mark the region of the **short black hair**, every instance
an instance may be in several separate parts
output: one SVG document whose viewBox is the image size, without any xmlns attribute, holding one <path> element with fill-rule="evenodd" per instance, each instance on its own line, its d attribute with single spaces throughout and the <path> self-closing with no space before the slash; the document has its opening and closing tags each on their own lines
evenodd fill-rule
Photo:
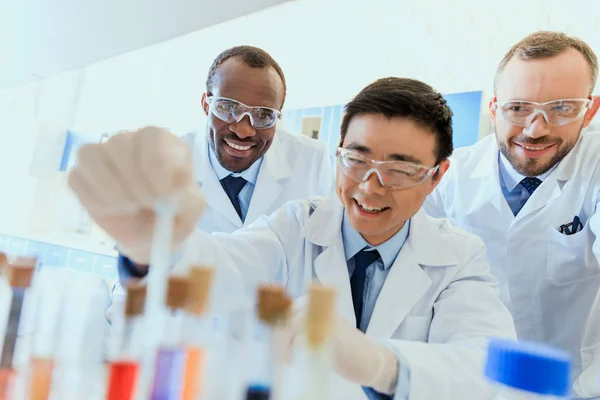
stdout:
<svg viewBox="0 0 600 400">
<path fill-rule="evenodd" d="M 433 133 L 436 137 L 437 144 L 436 153 L 436 165 L 451 155 L 453 150 L 452 135 L 452 112 L 446 101 L 441 94 L 428 85 L 418 80 L 408 78 L 388 77 L 377 80 L 360 91 L 344 108 L 345 114 L 342 121 L 341 128 L 340 147 L 343 143 L 351 120 L 358 115 L 365 114 L 383 114 L 386 118 L 400 117 L 410 119 Z"/>
<path fill-rule="evenodd" d="M 236 46 L 228 49 L 219 54 L 215 59 L 209 70 L 208 76 L 206 82 L 206 86 L 207 92 L 211 92 L 214 78 L 217 68 L 224 62 L 229 59 L 235 57 L 239 57 L 247 66 L 254 68 L 258 68 L 273 67 L 280 77 L 283 83 L 284 91 L 284 98 L 282 103 L 282 107 L 285 101 L 287 90 L 286 80 L 283 71 L 279 65 L 265 50 L 251 46 L 244 45 L 242 46 Z"/>
</svg>

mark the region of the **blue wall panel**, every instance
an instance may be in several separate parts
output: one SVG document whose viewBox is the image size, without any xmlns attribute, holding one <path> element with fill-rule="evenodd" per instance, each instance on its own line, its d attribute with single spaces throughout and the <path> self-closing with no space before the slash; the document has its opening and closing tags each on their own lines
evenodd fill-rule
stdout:
<svg viewBox="0 0 600 400">
<path fill-rule="evenodd" d="M 453 140 L 454 148 L 462 147 L 472 145 L 478 140 L 479 132 L 479 124 L 481 111 L 482 91 L 459 93 L 443 95 L 453 112 Z M 286 110 L 284 124 L 284 128 L 293 133 L 301 133 L 302 125 L 302 119 L 308 117 L 322 115 L 321 128 L 320 127 L 319 140 L 326 142 L 332 156 L 335 152 L 339 141 L 341 120 L 343 111 L 343 105 L 335 105 L 337 106 L 319 107 L 306 109 Z"/>
</svg>

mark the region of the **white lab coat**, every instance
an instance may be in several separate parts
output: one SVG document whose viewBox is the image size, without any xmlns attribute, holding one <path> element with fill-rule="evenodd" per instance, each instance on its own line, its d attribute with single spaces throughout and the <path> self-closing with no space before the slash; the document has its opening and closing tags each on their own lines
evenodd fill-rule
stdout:
<svg viewBox="0 0 600 400">
<path fill-rule="evenodd" d="M 490 337 L 515 337 L 514 328 L 509 312 L 498 297 L 497 282 L 489 272 L 483 244 L 478 238 L 453 227 L 446 220 L 430 218 L 421 210 L 411 220 L 409 236 L 393 265 L 378 299 L 366 333 L 374 337 L 391 339 L 410 367 L 411 399 L 488 399 L 490 387 L 481 375 L 486 339 Z M 339 312 L 349 321 L 355 321 L 350 284 L 341 231 L 343 208 L 337 197 L 333 195 L 327 198 L 290 202 L 271 216 L 259 218 L 255 223 L 230 235 L 197 233 L 186 241 L 184 258 L 177 268 L 180 272 L 190 263 L 214 265 L 217 271 L 211 304 L 216 308 L 236 297 L 245 302 L 242 285 L 252 294 L 258 284 L 268 282 L 283 282 L 292 298 L 304 297 L 306 285 L 314 279 L 337 288 Z M 359 387 L 352 385 L 352 394 L 340 395 L 341 387 L 336 387 L 333 398 L 361 399 L 366 397 Z"/>
<path fill-rule="evenodd" d="M 316 196 L 326 196 L 334 192 L 334 175 L 330 156 L 325 143 L 299 134 L 292 134 L 282 130 L 277 130 L 270 149 L 265 153 L 248 211 L 244 223 L 239 217 L 221 185 L 210 163 L 208 153 L 208 143 L 205 133 L 184 137 L 188 143 L 193 141 L 193 157 L 195 177 L 201 187 L 207 203 L 207 207 L 198 226 L 202 230 L 209 233 L 216 232 L 231 232 L 250 224 L 262 215 L 270 215 L 288 201 Z"/>
<path fill-rule="evenodd" d="M 436 189 L 427 200 L 424 208 L 431 215 L 449 218 L 454 224 L 479 236 L 486 243 L 492 272 L 499 279 L 503 300 L 512 312 L 519 339 L 543 342 L 569 350 L 573 357 L 573 393 L 583 398 L 600 396 L 600 266 L 598 260 L 600 245 L 596 238 L 600 230 L 600 216 L 597 212 L 600 190 L 600 135 L 592 133 L 584 134 L 576 146 L 547 177 L 515 217 L 503 195 L 499 179 L 497 143 L 493 134 L 470 147 L 456 150 L 451 160 L 451 166 Z M 583 231 L 569 236 L 559 233 L 558 227 L 573 220 L 577 214 L 584 225 Z"/>
</svg>

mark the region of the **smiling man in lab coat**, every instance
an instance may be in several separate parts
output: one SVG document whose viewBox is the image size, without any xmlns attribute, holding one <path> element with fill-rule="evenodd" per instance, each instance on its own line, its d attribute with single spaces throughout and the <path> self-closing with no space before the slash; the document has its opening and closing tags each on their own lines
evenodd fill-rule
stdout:
<svg viewBox="0 0 600 400">
<path fill-rule="evenodd" d="M 175 221 L 174 248 L 184 253 L 182 266 L 192 262 L 216 266 L 217 271 L 214 308 L 235 297 L 245 304 L 261 282 L 282 282 L 293 299 L 305 296 L 307 285 L 314 280 L 337 288 L 339 310 L 332 341 L 334 366 L 339 375 L 364 387 L 370 398 L 425 399 L 489 399 L 491 387 L 482 379 L 482 365 L 488 337 L 515 337 L 511 316 L 498 297 L 497 281 L 490 274 L 483 243 L 475 236 L 453 227 L 446 221 L 429 218 L 420 207 L 447 170 L 452 149 L 452 114 L 442 96 L 424 83 L 412 79 L 386 78 L 367 86 L 346 106 L 337 158 L 336 195 L 289 202 L 279 210 L 232 234 L 194 232 L 193 224 L 201 214 L 201 194 L 192 179 L 191 163 L 185 156 L 185 145 L 156 127 L 122 134 L 133 144 L 129 150 L 120 149 L 115 141 L 83 147 L 79 165 L 70 174 L 69 183 L 96 222 L 114 237 L 127 257 L 138 266 L 148 265 L 152 233 L 152 204 L 177 193 L 178 211 Z M 113 152 L 131 151 L 139 147 L 148 152 L 136 170 L 155 174 L 159 184 L 147 190 L 152 194 L 143 202 L 122 202 L 124 175 L 117 173 L 101 175 L 104 197 L 89 191 L 88 170 L 105 171 Z M 353 385 L 354 394 L 333 396 L 352 399 L 365 397 L 359 386 Z"/>
<path fill-rule="evenodd" d="M 582 134 L 582 129 L 589 125 L 599 108 L 600 99 L 592 96 L 598 72 L 598 62 L 595 54 L 585 42 L 556 32 L 537 32 L 523 39 L 507 53 L 498 68 L 495 81 L 495 94 L 489 105 L 495 132 L 469 148 L 458 149 L 451 159 L 452 167 L 424 205 L 430 215 L 447 217 L 455 224 L 480 236 L 486 244 L 492 271 L 500 281 L 503 300 L 511 309 L 519 338 L 547 343 L 570 351 L 573 358 L 573 392 L 578 398 L 600 397 L 600 245 L 596 238 L 600 232 L 600 135 L 596 132 Z"/>
<path fill-rule="evenodd" d="M 206 232 L 232 232 L 255 221 L 259 216 L 271 214 L 288 201 L 319 195 L 332 194 L 334 177 L 329 152 L 325 143 L 299 134 L 292 134 L 276 128 L 286 96 L 286 81 L 281 67 L 266 51 L 252 46 L 237 46 L 226 50 L 217 56 L 209 70 L 206 85 L 206 91 L 202 97 L 202 108 L 208 119 L 206 134 L 187 134 L 182 139 L 192 148 L 194 176 L 206 199 L 206 209 L 198 225 L 199 229 Z M 120 258 L 119 269 L 121 280 L 125 280 L 132 275 L 137 276 L 136 270 L 124 260 Z M 132 189 L 130 196 L 145 195 L 137 182 L 128 182 Z M 127 161 L 120 157 L 118 164 L 123 165 Z"/>
<path fill-rule="evenodd" d="M 195 138 L 193 154 L 195 176 L 206 198 L 207 208 L 199 225 L 200 229 L 207 232 L 232 232 L 251 223 L 260 216 L 272 213 L 288 201 L 316 195 L 330 195 L 333 191 L 333 173 L 329 151 L 325 143 L 299 134 L 291 134 L 277 128 L 276 124 L 282 115 L 281 110 L 285 101 L 287 88 L 284 74 L 277 62 L 264 50 L 250 46 L 238 46 L 229 49 L 217 56 L 209 70 L 205 92 L 202 97 L 202 107 L 208 119 L 206 135 L 199 135 Z"/>
</svg>

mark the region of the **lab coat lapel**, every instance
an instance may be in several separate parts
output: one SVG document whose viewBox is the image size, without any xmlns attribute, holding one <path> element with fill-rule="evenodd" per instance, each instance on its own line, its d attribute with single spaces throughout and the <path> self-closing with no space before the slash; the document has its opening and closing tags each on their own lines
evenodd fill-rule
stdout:
<svg viewBox="0 0 600 400">
<path fill-rule="evenodd" d="M 521 220 L 535 212 L 559 197 L 562 193 L 562 189 L 565 183 L 572 177 L 579 162 L 578 158 L 579 154 L 578 148 L 581 144 L 581 140 L 548 176 L 530 197 L 523 207 L 517 215 L 515 222 Z"/>
<path fill-rule="evenodd" d="M 210 164 L 208 153 L 208 143 L 206 135 L 199 133 L 196 138 L 194 146 L 193 157 L 193 162 L 195 177 L 206 199 L 208 206 L 213 209 L 216 213 L 220 214 L 236 225 L 238 228 L 242 228 L 242 222 L 231 202 L 220 183 L 213 168 Z"/>
<path fill-rule="evenodd" d="M 440 238 L 439 227 L 421 210 L 412 218 L 408 238 L 393 264 L 375 305 L 373 313 L 367 329 L 367 334 L 377 337 L 390 338 L 418 301 L 425 295 L 432 283 L 431 279 L 423 270 L 422 266 L 442 266 L 455 265 L 457 261 L 451 250 Z"/>
<path fill-rule="evenodd" d="M 548 176 L 529 198 L 518 213 L 514 221 L 515 224 L 534 213 L 559 196 L 562 193 L 561 186 L 557 180 L 558 179 Z"/>
<path fill-rule="evenodd" d="M 341 226 L 343 213 L 343 207 L 335 194 L 325 199 L 316 209 L 305 225 L 302 234 L 313 246 L 317 246 L 323 249 L 316 257 L 313 264 L 316 277 L 321 284 L 334 286 L 337 291 L 337 302 L 339 311 L 349 322 L 356 323 L 351 293 L 349 274 L 343 246 Z"/>
<path fill-rule="evenodd" d="M 480 159 L 476 167 L 471 174 L 471 178 L 477 181 L 472 184 L 474 197 L 467 202 L 471 204 L 471 208 L 466 211 L 466 214 L 475 212 L 477 208 L 491 204 L 502 217 L 510 216 L 512 218 L 513 214 L 502 192 L 500 180 L 498 161 L 499 151 L 495 139 L 493 134 L 482 140 L 488 141 L 487 145 L 483 154 L 481 154 Z"/>
<path fill-rule="evenodd" d="M 275 134 L 270 149 L 265 153 L 257 179 L 256 185 L 249 207 L 246 219 L 250 223 L 255 220 L 261 215 L 270 213 L 271 207 L 282 191 L 282 182 L 290 177 L 292 171 L 289 163 L 282 150 L 277 134 Z"/>
</svg>

